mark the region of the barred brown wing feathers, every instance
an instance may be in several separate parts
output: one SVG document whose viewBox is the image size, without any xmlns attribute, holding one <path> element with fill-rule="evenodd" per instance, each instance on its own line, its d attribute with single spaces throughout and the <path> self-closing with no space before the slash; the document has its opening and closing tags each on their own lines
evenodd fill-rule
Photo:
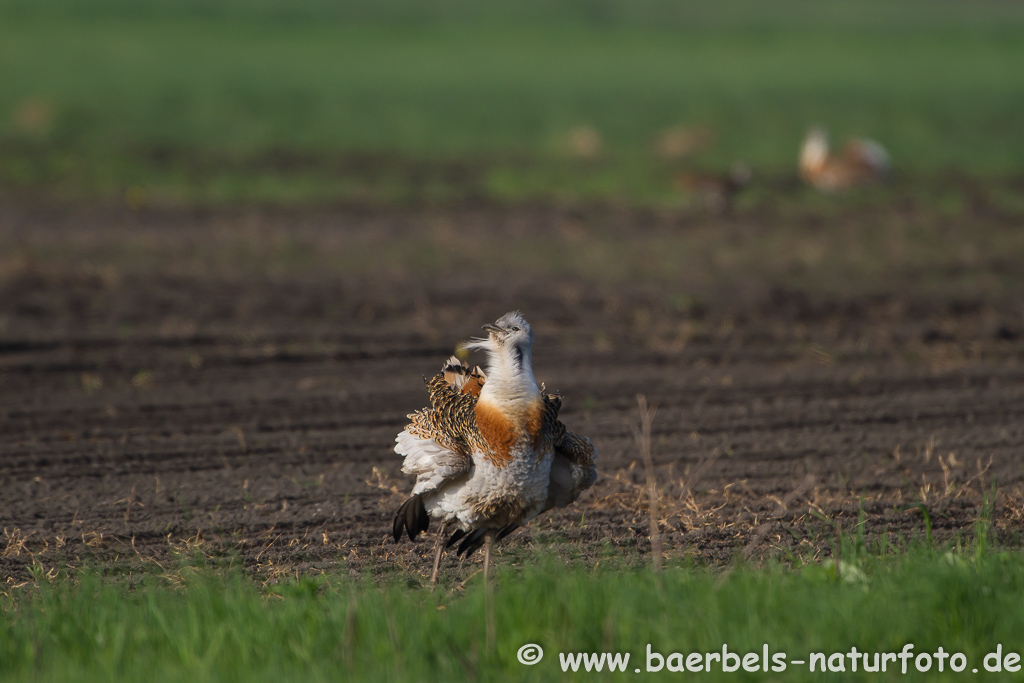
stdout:
<svg viewBox="0 0 1024 683">
<path fill-rule="evenodd" d="M 594 462 L 596 454 L 596 450 L 588 438 L 580 436 L 568 430 L 559 422 L 562 431 L 561 439 L 556 442 L 556 450 L 572 462 L 579 465 L 589 465 Z"/>
<path fill-rule="evenodd" d="M 549 394 L 544 396 L 545 404 L 545 429 L 549 432 L 554 450 L 547 502 L 544 509 L 567 506 L 577 500 L 582 491 L 591 486 L 596 479 L 596 450 L 588 439 L 569 431 L 558 418 L 562 402 L 560 396 Z"/>
<path fill-rule="evenodd" d="M 476 429 L 475 412 L 477 399 L 469 394 L 456 392 L 446 381 L 442 373 L 427 382 L 427 388 L 434 414 L 432 417 L 435 428 L 446 433 L 452 437 L 469 442 L 476 441 L 479 437 Z"/>
<path fill-rule="evenodd" d="M 416 412 L 409 415 L 410 423 L 406 428 L 407 432 L 421 439 L 433 439 L 440 446 L 468 458 L 471 450 L 465 439 L 460 438 L 443 427 L 438 425 L 437 414 L 431 407 Z"/>
<path fill-rule="evenodd" d="M 486 375 L 478 365 L 472 371 L 468 379 L 462 388 L 462 392 L 478 398 L 486 381 Z"/>
</svg>

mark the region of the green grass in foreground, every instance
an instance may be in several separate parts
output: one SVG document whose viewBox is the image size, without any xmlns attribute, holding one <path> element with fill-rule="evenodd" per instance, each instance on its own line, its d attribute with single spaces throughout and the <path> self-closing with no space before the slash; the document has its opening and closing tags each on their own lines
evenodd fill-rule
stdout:
<svg viewBox="0 0 1024 683">
<path fill-rule="evenodd" d="M 788 660 L 807 659 L 812 652 L 896 652 L 913 642 L 915 655 L 926 652 L 964 653 L 968 676 L 989 652 L 1001 643 L 1004 654 L 1024 651 L 1024 560 L 1019 553 L 975 553 L 920 551 L 846 564 L 810 564 L 793 569 L 774 564 L 762 569 L 739 567 L 728 573 L 674 566 L 658 577 L 647 571 L 573 567 L 552 559 L 498 572 L 493 602 L 496 639 L 492 651 L 486 645 L 486 596 L 478 574 L 462 592 L 430 591 L 416 581 L 375 583 L 336 576 L 300 579 L 264 589 L 239 574 L 187 568 L 169 577 L 151 577 L 131 588 L 90 575 L 8 591 L 3 601 L 3 628 L 0 632 L 0 668 L 5 680 L 60 681 L 99 680 L 175 681 L 384 680 L 563 680 L 559 652 L 630 652 L 628 674 L 588 674 L 597 679 L 633 676 L 633 668 L 646 669 L 646 644 L 662 654 L 722 651 L 723 643 L 733 652 L 786 652 Z M 852 673 L 846 660 L 847 672 L 824 680 L 870 680 L 900 678 L 897 664 L 888 664 L 888 674 Z M 517 662 L 516 653 L 526 643 L 539 643 L 545 650 L 543 661 L 529 668 Z M 777 680 L 823 680 L 803 666 L 790 664 Z M 701 673 L 706 679 L 762 680 L 765 673 L 724 673 L 714 664 L 716 674 Z M 910 679 L 944 680 L 958 677 L 949 671 L 914 674 L 912 659 Z"/>
<path fill-rule="evenodd" d="M 123 197 L 128 187 L 141 186 L 151 200 L 178 203 L 335 200 L 402 201 L 411 195 L 444 201 L 471 191 L 500 199 L 570 195 L 648 201 L 673 196 L 672 173 L 651 149 L 660 132 L 677 125 L 714 130 L 713 143 L 682 164 L 721 169 L 742 158 L 759 171 L 792 172 L 799 140 L 810 123 L 824 123 L 839 138 L 854 134 L 875 136 L 890 148 L 898 168 L 924 174 L 951 167 L 981 174 L 1019 172 L 1024 133 L 1016 114 L 1024 108 L 1024 41 L 1019 40 L 1024 11 L 1008 2 L 915 2 L 783 2 L 768 11 L 746 0 L 715 3 L 626 2 L 533 3 L 517 18 L 494 2 L 475 7 L 453 1 L 428 11 L 410 0 L 392 0 L 376 10 L 373 3 L 206 2 L 193 3 L 54 0 L 36 3 L 3 0 L 0 8 L 0 189 L 47 189 L 72 198 Z M 596 161 L 582 164 L 567 160 L 570 130 L 591 125 L 605 141 Z M 410 177 L 406 162 L 439 162 L 472 159 L 479 165 L 452 179 L 435 167 Z M 331 160 L 356 152 L 374 155 L 383 172 L 359 166 L 339 169 Z M 294 155 L 282 164 L 274 153 Z"/>
</svg>

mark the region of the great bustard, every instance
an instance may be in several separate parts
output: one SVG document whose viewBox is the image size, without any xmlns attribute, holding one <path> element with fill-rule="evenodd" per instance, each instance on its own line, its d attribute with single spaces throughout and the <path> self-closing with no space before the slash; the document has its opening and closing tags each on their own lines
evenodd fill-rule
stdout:
<svg viewBox="0 0 1024 683">
<path fill-rule="evenodd" d="M 442 550 L 461 540 L 457 553 L 468 554 L 485 545 L 484 572 L 488 577 L 492 542 L 506 536 L 522 524 L 553 507 L 569 505 L 596 480 L 595 449 L 588 439 L 569 432 L 557 418 L 562 399 L 552 394 L 542 394 L 533 374 L 531 352 L 534 336 L 531 327 L 519 312 L 512 312 L 483 327 L 489 336 L 466 343 L 463 348 L 485 350 L 489 360 L 486 374 L 477 367 L 472 371 L 455 356 L 447 361 L 442 372 L 426 383 L 432 406 L 409 415 L 410 423 L 397 437 L 395 451 L 405 458 L 402 470 L 417 477 L 411 496 L 396 512 L 392 527 L 396 543 L 405 530 L 411 540 L 428 529 L 430 518 L 440 521 L 431 582 L 436 581 Z M 447 529 L 456 527 L 446 541 Z"/>
<path fill-rule="evenodd" d="M 889 154 L 879 143 L 865 139 L 852 139 L 844 147 L 840 154 L 834 156 L 830 155 L 828 135 L 823 128 L 815 127 L 809 131 L 802 145 L 799 162 L 800 172 L 804 180 L 817 189 L 828 192 L 835 192 L 882 180 L 888 174 L 891 164 Z"/>
<path fill-rule="evenodd" d="M 725 212 L 732 210 L 736 196 L 750 184 L 752 177 L 751 167 L 745 162 L 739 161 L 734 163 L 727 173 L 707 173 L 685 172 L 676 176 L 676 186 L 686 194 L 696 197 L 706 208 L 714 211 Z"/>
</svg>

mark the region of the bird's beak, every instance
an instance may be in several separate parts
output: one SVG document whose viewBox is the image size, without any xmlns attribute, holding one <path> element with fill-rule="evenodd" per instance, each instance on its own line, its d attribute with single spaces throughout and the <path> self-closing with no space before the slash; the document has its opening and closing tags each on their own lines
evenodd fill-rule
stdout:
<svg viewBox="0 0 1024 683">
<path fill-rule="evenodd" d="M 481 329 L 491 332 L 500 333 L 504 330 L 493 324 L 489 323 L 483 325 Z"/>
</svg>

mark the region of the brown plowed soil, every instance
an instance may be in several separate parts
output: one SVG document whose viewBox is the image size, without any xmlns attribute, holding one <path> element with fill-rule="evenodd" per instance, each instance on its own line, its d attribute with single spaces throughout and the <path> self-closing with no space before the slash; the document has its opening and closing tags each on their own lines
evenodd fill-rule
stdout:
<svg viewBox="0 0 1024 683">
<path fill-rule="evenodd" d="M 272 212 L 123 214 L 115 210 L 20 211 L 1 212 L 0 316 L 0 569 L 9 582 L 25 580 L 31 569 L 101 565 L 132 571 L 175 563 L 195 553 L 241 563 L 267 578 L 326 569 L 427 572 L 431 542 L 394 544 L 388 537 L 392 513 L 411 486 L 391 448 L 406 415 L 426 401 L 421 377 L 435 373 L 456 344 L 508 309 L 522 308 L 537 333 L 534 362 L 539 379 L 564 396 L 563 421 L 598 445 L 600 480 L 575 507 L 537 521 L 502 543 L 499 562 L 546 548 L 590 560 L 615 553 L 641 562 L 649 550 L 646 481 L 637 441 L 639 393 L 658 408 L 651 429 L 665 554 L 727 564 L 736 557 L 813 557 L 831 554 L 840 535 L 899 546 L 924 539 L 928 520 L 937 542 L 972 541 L 979 518 L 991 519 L 997 542 L 1015 544 L 1024 523 L 1024 315 L 1015 301 L 901 291 L 904 273 L 883 273 L 876 291 L 816 294 L 785 287 L 764 287 L 756 297 L 741 283 L 714 280 L 698 303 L 667 298 L 665 283 L 584 278 L 577 273 L 489 273 L 485 260 L 433 273 L 369 268 L 334 271 L 328 261 L 288 262 L 288 247 L 268 262 L 256 246 L 298 234 L 304 248 L 344 255 L 348 244 L 386 244 L 415 234 L 420 217 L 396 211 L 340 210 L 300 216 Z M 569 221 L 561 209 L 498 208 L 437 211 L 424 220 L 468 239 L 497 225 L 536 224 L 539 232 Z M 737 239 L 737 220 L 712 216 L 687 220 L 727 241 Z M 609 217 L 596 209 L 606 229 L 627 235 L 645 220 L 625 210 Z M 650 235 L 678 229 L 670 222 L 642 228 Z M 584 248 L 588 237 L 570 233 L 565 243 Z M 983 511 L 984 496 L 994 494 L 994 511 Z M 528 228 L 514 239 L 543 239 Z"/>
</svg>

